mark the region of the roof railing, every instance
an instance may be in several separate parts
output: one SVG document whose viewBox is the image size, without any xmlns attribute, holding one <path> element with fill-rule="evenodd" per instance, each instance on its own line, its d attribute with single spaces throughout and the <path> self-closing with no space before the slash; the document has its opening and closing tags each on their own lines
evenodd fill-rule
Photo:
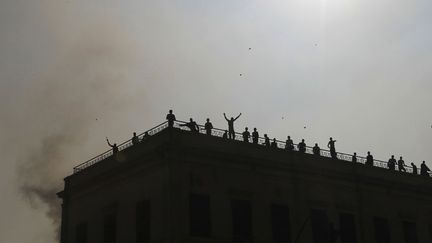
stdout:
<svg viewBox="0 0 432 243">
<path fill-rule="evenodd" d="M 105 159 L 113 155 L 112 149 L 110 149 L 101 154 L 94 157 L 78 165 L 73 168 L 74 173 L 80 172 L 81 171 Z M 151 136 L 158 133 L 168 127 L 168 122 L 164 122 L 160 124 L 138 135 L 139 139 L 141 140 L 146 132 Z M 130 139 L 118 145 L 119 151 L 123 150 L 131 146 L 132 146 L 132 139 Z"/>
<path fill-rule="evenodd" d="M 110 149 L 101 154 L 90 159 L 78 165 L 73 168 L 74 174 L 79 172 L 113 155 L 112 149 Z M 138 135 L 140 142 L 146 133 L 151 136 L 156 134 L 169 127 L 166 121 Z M 337 156 L 338 160 L 352 162 L 353 155 L 339 152 L 337 152 Z M 187 123 L 188 122 L 178 120 L 174 122 L 174 128 L 182 130 L 189 131 L 189 129 L 185 126 L 179 126 Z M 211 132 L 211 136 L 219 137 L 223 137 L 225 130 L 223 129 L 213 128 Z M 387 162 L 380 160 L 374 159 L 373 163 L 373 167 L 388 168 Z M 120 151 L 132 146 L 132 138 L 118 145 L 119 151 Z M 330 151 L 325 149 L 320 149 L 320 156 L 325 157 L 331 158 Z M 286 144 L 284 141 L 276 140 L 277 148 L 280 149 L 285 149 Z M 243 134 L 236 132 L 234 140 L 243 142 Z M 366 164 L 366 157 L 357 156 L 357 163 Z M 313 148 L 307 145 L 305 154 L 313 154 Z M 407 173 L 412 173 L 414 169 L 410 166 L 406 165 L 404 167 Z M 203 126 L 198 124 L 200 134 L 207 134 Z M 258 144 L 262 145 L 265 141 L 265 138 L 259 136 Z M 298 151 L 297 144 L 294 144 L 294 147 L 292 151 Z M 420 171 L 418 167 L 417 172 L 419 175 Z M 394 170 L 398 171 L 397 166 Z"/>
</svg>

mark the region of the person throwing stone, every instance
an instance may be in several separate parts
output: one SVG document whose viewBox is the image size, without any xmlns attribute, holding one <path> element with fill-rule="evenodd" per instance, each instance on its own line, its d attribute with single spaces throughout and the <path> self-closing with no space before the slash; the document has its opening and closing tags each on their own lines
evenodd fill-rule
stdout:
<svg viewBox="0 0 432 243">
<path fill-rule="evenodd" d="M 334 138 L 330 137 L 329 140 L 328 145 L 327 145 L 330 150 L 331 158 L 336 159 L 337 159 L 337 155 L 335 147 L 335 142 L 337 141 L 332 139 Z"/>
</svg>

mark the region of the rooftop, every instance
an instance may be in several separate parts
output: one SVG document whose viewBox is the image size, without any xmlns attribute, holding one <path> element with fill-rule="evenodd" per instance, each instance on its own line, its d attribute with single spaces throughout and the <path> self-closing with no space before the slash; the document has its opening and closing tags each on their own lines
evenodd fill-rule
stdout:
<svg viewBox="0 0 432 243">
<path fill-rule="evenodd" d="M 168 128 L 168 122 L 164 122 L 138 135 L 140 141 L 142 140 L 145 134 L 152 136 L 159 133 L 165 129 L 175 129 L 189 131 L 189 129 L 185 126 L 180 126 L 188 123 L 183 121 L 175 121 L 173 128 Z M 74 167 L 73 170 L 74 174 L 78 173 L 96 164 L 113 155 L 113 151 L 110 149 L 101 154 L 98 155 Z M 337 159 L 348 163 L 352 163 L 353 155 L 341 152 L 337 152 Z M 130 139 L 118 145 L 119 152 L 127 148 L 133 146 L 132 139 Z M 374 159 L 373 166 L 376 167 L 388 169 L 387 163 L 386 161 L 378 160 Z M 225 132 L 223 129 L 213 128 L 211 132 L 211 136 L 222 137 Z M 277 150 L 285 150 L 286 143 L 283 141 L 276 140 Z M 320 151 L 320 156 L 324 157 L 331 158 L 330 150 L 322 149 Z M 235 133 L 235 140 L 240 143 L 244 143 L 242 133 Z M 359 156 L 356 156 L 358 164 L 365 164 L 367 158 Z M 257 146 L 264 147 L 262 145 L 265 141 L 264 137 L 259 137 L 258 144 Z M 313 147 L 306 147 L 305 154 L 313 154 Z M 406 173 L 412 173 L 414 169 L 410 166 L 405 166 Z M 198 125 L 200 129 L 198 133 L 205 134 L 204 126 Z M 295 143 L 293 151 L 299 153 L 300 153 Z M 398 169 L 396 165 L 396 172 Z M 418 175 L 420 172 L 418 168 Z M 276 148 L 270 148 L 274 150 Z"/>
</svg>

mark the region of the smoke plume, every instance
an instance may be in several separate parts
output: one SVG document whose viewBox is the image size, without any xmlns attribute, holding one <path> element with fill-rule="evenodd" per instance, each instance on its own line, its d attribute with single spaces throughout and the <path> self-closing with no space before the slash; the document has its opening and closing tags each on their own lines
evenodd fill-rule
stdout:
<svg viewBox="0 0 432 243">
<path fill-rule="evenodd" d="M 27 88 L 28 92 L 25 98 L 25 105 L 22 112 L 32 138 L 30 138 L 32 149 L 24 151 L 17 172 L 20 192 L 33 208 L 44 209 L 47 215 L 52 221 L 58 232 L 60 219 L 60 206 L 61 202 L 56 195 L 62 188 L 63 177 L 69 174 L 73 166 L 75 154 L 84 143 L 95 124 L 95 115 L 102 111 L 114 118 L 130 99 L 128 93 L 121 90 L 131 79 L 131 71 L 134 61 L 134 54 L 132 50 L 132 42 L 126 38 L 127 34 L 115 25 L 105 23 L 96 25 L 86 30 L 80 30 L 75 39 L 62 44 L 58 54 L 58 58 L 48 65 L 45 71 L 37 76 Z"/>
</svg>

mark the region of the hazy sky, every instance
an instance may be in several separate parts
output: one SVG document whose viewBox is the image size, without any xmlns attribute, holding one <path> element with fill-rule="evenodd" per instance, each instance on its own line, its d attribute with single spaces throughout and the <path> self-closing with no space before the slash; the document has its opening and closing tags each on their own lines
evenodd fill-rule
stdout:
<svg viewBox="0 0 432 243">
<path fill-rule="evenodd" d="M 428 0 L 395 1 L 389 0 L 169 0 L 0 0 L 0 142 L 2 158 L 0 162 L 0 243 L 53 243 L 55 227 L 47 216 L 57 212 L 42 202 L 53 200 L 52 193 L 61 189 L 64 177 L 71 173 L 73 166 L 107 149 L 105 136 L 116 142 L 127 140 L 134 131 L 141 132 L 163 121 L 168 109 L 173 109 L 178 119 L 186 120 L 192 117 L 202 124 L 208 116 L 216 127 L 226 128 L 222 113 L 232 116 L 243 113 L 236 125 L 238 132 L 248 125 L 283 141 L 290 134 L 296 142 L 304 137 L 309 145 L 318 142 L 323 148 L 331 135 L 336 139 L 338 151 L 363 155 L 369 150 L 379 159 L 387 160 L 390 155 L 404 156 L 406 163 L 426 161 L 432 166 L 432 116 L 431 112 L 432 70 L 432 2 Z"/>
</svg>

